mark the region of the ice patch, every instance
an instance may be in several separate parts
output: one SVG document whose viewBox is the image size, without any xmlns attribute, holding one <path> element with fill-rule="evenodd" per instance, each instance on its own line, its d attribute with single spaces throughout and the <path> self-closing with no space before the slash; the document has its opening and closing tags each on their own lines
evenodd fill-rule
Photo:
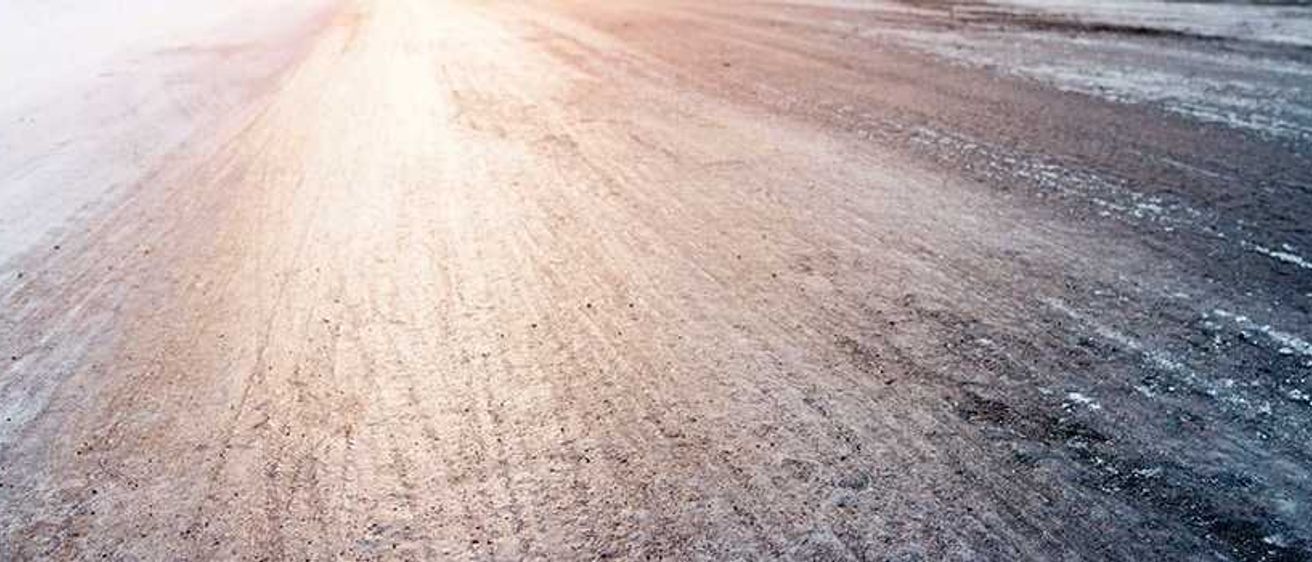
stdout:
<svg viewBox="0 0 1312 562">
<path fill-rule="evenodd" d="M 1163 471 L 1161 467 L 1155 467 L 1151 468 L 1137 469 L 1132 472 L 1140 478 L 1151 479 L 1160 476 Z"/>
<path fill-rule="evenodd" d="M 1100 404 L 1096 402 L 1093 398 L 1079 392 L 1067 392 L 1067 399 L 1071 402 L 1085 406 L 1092 410 L 1099 410 L 1102 408 Z"/>
<path fill-rule="evenodd" d="M 1277 344 L 1279 353 L 1286 354 L 1296 353 L 1308 357 L 1312 357 L 1312 344 L 1296 335 L 1273 328 L 1266 324 L 1260 324 L 1252 320 L 1248 316 L 1235 314 L 1221 309 L 1214 309 L 1212 314 L 1218 317 L 1232 320 L 1241 330 L 1261 332 Z"/>
<path fill-rule="evenodd" d="M 1061 90 L 1091 96 L 1118 103 L 1151 105 L 1197 120 L 1272 136 L 1305 140 L 1312 139 L 1312 90 L 1305 86 L 1312 77 L 1312 64 L 1237 52 L 1192 49 L 1185 45 L 1173 47 L 1112 36 L 1070 36 L 1045 32 L 984 30 L 951 31 L 901 30 L 881 33 L 894 41 L 951 62 L 1044 83 Z M 1211 171 L 1200 170 L 1203 175 L 1215 175 Z"/>
<path fill-rule="evenodd" d="M 1288 541 L 1282 534 L 1274 534 L 1266 536 L 1262 539 L 1264 543 L 1283 548 L 1288 547 Z"/>
<path fill-rule="evenodd" d="M 1242 246 L 1247 249 L 1266 256 L 1282 261 L 1293 264 L 1304 269 L 1312 269 L 1312 262 L 1294 253 L 1292 247 L 1286 244 L 1282 244 L 1282 250 L 1274 250 L 1255 244 L 1248 242 L 1243 242 Z"/>
<path fill-rule="evenodd" d="M 1199 373 L 1166 350 L 1149 348 L 1130 335 L 1113 328 L 1073 309 L 1062 301 L 1050 298 L 1042 299 L 1045 304 L 1084 325 L 1099 336 L 1120 346 L 1124 349 L 1138 354 L 1146 365 L 1162 373 L 1172 375 L 1177 381 L 1185 383 L 1190 388 L 1214 398 L 1223 403 L 1247 410 L 1254 408 L 1252 401 L 1244 395 L 1244 389 L 1231 378 L 1216 379 Z M 1177 391 L 1177 385 L 1167 384 L 1161 386 L 1140 384 L 1133 387 L 1140 394 L 1149 398 L 1155 398 L 1160 390 L 1172 394 Z M 1077 391 L 1066 396 L 1072 403 L 1083 404 L 1085 399 L 1093 400 Z"/>
</svg>

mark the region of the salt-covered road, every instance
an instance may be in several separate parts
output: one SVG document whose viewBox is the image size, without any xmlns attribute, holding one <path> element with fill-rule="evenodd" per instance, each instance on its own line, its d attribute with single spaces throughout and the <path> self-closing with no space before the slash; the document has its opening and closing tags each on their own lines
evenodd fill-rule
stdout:
<svg viewBox="0 0 1312 562">
<path fill-rule="evenodd" d="M 1008 7 L 941 3 L 410 0 L 157 5 L 141 0 L 115 15 L 11 3 L 4 74 L 14 95 L 0 116 L 0 559 L 229 559 L 1184 559 L 1297 560 L 1312 557 L 1312 230 L 1309 55 L 1282 32 L 1302 11 L 1236 30 L 1152 19 L 1124 21 L 1057 2 Z"/>
</svg>

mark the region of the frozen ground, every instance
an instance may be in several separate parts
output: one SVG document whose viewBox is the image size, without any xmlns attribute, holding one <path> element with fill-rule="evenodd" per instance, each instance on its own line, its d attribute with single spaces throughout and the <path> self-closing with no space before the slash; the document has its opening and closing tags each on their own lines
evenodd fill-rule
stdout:
<svg viewBox="0 0 1312 562">
<path fill-rule="evenodd" d="M 278 559 L 1309 560 L 1312 555 L 1312 165 L 1302 8 L 1147 3 L 709 2 L 671 0 L 343 0 L 331 3 L 5 3 L 0 151 L 0 559 Z"/>
</svg>

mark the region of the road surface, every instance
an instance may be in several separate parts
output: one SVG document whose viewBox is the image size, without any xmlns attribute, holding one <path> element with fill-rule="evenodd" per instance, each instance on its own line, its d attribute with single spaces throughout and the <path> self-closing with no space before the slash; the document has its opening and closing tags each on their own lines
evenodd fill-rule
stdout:
<svg viewBox="0 0 1312 562">
<path fill-rule="evenodd" d="M 993 5 L 932 2 L 593 0 L 344 0 L 234 4 L 231 13 L 156 14 L 151 33 L 89 34 L 108 12 L 68 23 L 60 9 L 16 3 L 13 40 L 67 45 L 62 54 L 14 52 L 10 100 L 0 112 L 0 559 L 280 559 L 1309 560 L 1312 551 L 1312 56 L 1298 40 L 1308 7 L 1212 6 L 1265 16 L 1266 28 L 1069 10 L 1074 3 Z"/>
</svg>

